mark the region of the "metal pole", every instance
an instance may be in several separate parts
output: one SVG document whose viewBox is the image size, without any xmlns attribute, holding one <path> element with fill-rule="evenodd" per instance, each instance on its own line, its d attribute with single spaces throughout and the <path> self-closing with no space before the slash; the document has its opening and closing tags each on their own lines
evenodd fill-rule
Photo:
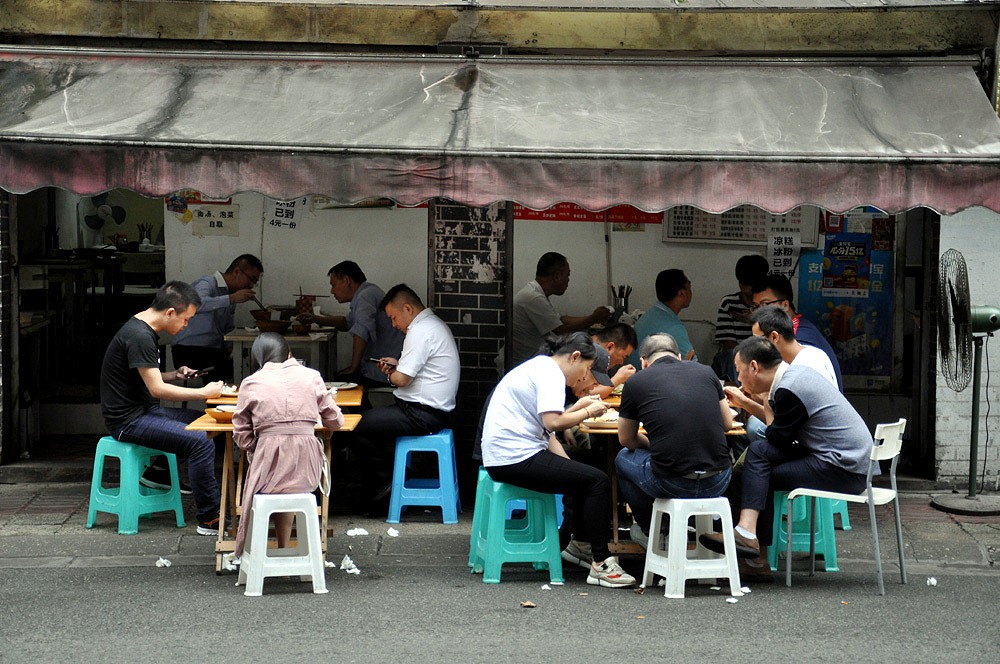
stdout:
<svg viewBox="0 0 1000 664">
<path fill-rule="evenodd" d="M 973 336 L 974 348 L 974 365 L 972 402 L 972 419 L 971 424 L 970 447 L 969 498 L 973 500 L 976 496 L 977 486 L 976 480 L 978 448 L 978 438 L 980 403 L 980 376 L 982 360 L 983 338 L 979 336 Z"/>
</svg>

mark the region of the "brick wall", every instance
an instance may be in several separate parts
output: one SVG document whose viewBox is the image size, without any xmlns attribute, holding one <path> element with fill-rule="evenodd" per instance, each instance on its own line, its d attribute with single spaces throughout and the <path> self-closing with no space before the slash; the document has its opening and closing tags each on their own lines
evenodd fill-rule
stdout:
<svg viewBox="0 0 1000 664">
<path fill-rule="evenodd" d="M 484 208 L 471 208 L 442 201 L 431 206 L 429 241 L 430 305 L 441 319 L 449 325 L 455 337 L 461 358 L 462 374 L 455 419 L 456 444 L 464 495 L 470 498 L 475 476 L 471 459 L 473 439 L 485 399 L 498 381 L 495 358 L 506 337 L 505 321 L 510 310 L 510 286 L 511 210 L 507 204 L 497 204 Z"/>
<path fill-rule="evenodd" d="M 1000 215 L 983 209 L 972 209 L 941 219 L 940 248 L 941 253 L 952 247 L 963 253 L 967 265 L 972 304 L 988 304 L 1000 306 L 1000 291 L 997 287 L 996 248 L 1000 242 Z M 941 371 L 939 356 L 936 390 L 936 421 L 935 458 L 936 478 L 953 484 L 963 490 L 967 488 L 969 472 L 972 395 L 972 384 L 959 394 L 947 387 Z M 981 488 L 997 490 L 1000 486 L 1000 338 L 994 337 L 986 344 L 982 365 L 977 480 L 981 479 L 985 467 L 985 481 Z"/>
</svg>

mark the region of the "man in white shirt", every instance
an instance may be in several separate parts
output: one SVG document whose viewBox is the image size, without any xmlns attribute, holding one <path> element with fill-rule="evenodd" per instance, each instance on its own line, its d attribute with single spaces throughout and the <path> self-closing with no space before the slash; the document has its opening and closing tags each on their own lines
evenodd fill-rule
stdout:
<svg viewBox="0 0 1000 664">
<path fill-rule="evenodd" d="M 575 331 L 587 330 L 590 326 L 606 323 L 612 312 L 608 307 L 601 305 L 588 316 L 571 316 L 558 314 L 548 298 L 553 295 L 562 296 L 568 287 L 570 270 L 567 258 L 559 253 L 547 252 L 541 257 L 536 266 L 535 280 L 531 281 L 514 296 L 512 323 L 512 348 L 510 352 L 510 367 L 515 366 L 536 355 L 545 337 L 550 334 L 560 335 Z"/>
<path fill-rule="evenodd" d="M 355 431 L 351 448 L 362 460 L 361 470 L 367 477 L 376 511 L 381 511 L 391 489 L 392 462 L 396 437 L 410 435 L 426 435 L 438 432 L 449 425 L 450 414 L 455 408 L 460 376 L 460 363 L 456 343 L 448 326 L 423 304 L 415 292 L 403 283 L 388 290 L 380 305 L 395 328 L 405 334 L 400 358 L 386 357 L 378 358 L 377 366 L 395 388 L 393 405 L 367 410 Z"/>
</svg>

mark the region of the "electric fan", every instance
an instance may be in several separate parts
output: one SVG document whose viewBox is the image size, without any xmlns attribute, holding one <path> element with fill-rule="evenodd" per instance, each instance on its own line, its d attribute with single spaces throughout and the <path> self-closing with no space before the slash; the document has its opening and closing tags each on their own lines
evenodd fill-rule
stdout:
<svg viewBox="0 0 1000 664">
<path fill-rule="evenodd" d="M 972 414 L 970 440 L 970 466 L 968 495 L 962 498 L 976 500 L 976 473 L 978 449 L 980 391 L 983 339 L 1000 328 L 1000 308 L 992 306 L 971 306 L 966 263 L 962 254 L 954 249 L 949 249 L 941 256 L 939 268 L 937 323 L 941 365 L 947 385 L 957 392 L 961 392 L 972 382 Z M 968 501 L 960 502 L 948 496 L 933 499 L 933 504 L 941 510 L 958 513 L 983 514 L 983 506 L 971 507 Z"/>
</svg>

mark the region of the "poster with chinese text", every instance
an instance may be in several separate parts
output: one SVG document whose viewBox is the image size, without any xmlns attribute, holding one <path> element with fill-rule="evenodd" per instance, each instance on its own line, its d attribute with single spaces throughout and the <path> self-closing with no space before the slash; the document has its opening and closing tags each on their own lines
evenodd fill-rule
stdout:
<svg viewBox="0 0 1000 664">
<path fill-rule="evenodd" d="M 839 360 L 846 389 L 887 389 L 891 386 L 893 362 L 894 270 L 894 217 L 868 212 L 865 219 L 852 221 L 849 215 L 831 215 L 818 249 L 803 252 L 800 264 L 797 311 L 816 324 L 833 347 Z"/>
</svg>

